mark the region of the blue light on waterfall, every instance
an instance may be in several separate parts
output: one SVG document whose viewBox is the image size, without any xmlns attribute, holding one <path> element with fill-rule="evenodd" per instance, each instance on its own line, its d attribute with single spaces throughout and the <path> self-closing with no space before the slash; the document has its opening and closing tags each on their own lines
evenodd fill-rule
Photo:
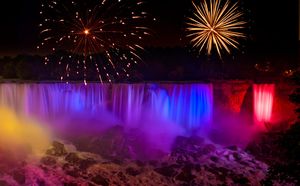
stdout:
<svg viewBox="0 0 300 186">
<path fill-rule="evenodd" d="M 170 115 L 171 107 L 170 102 L 171 104 L 170 97 L 165 89 L 161 88 L 158 86 L 153 84 L 151 89 L 149 91 L 150 94 L 149 107 L 148 109 L 154 117 L 158 116 L 162 118 L 163 120 L 167 120 L 170 119 Z"/>
<path fill-rule="evenodd" d="M 160 94 L 159 95 L 161 96 L 161 100 L 160 107 L 162 108 L 162 112 L 161 112 L 164 118 L 168 118 L 170 111 L 170 100 L 169 96 L 168 96 L 166 91 L 162 90 L 160 90 Z"/>
<path fill-rule="evenodd" d="M 211 120 L 213 109 L 213 93 L 211 85 L 197 84 L 193 84 L 189 85 L 175 85 L 172 95 L 172 101 L 170 109 L 171 117 L 175 122 L 184 126 L 189 129 L 198 128 L 208 124 Z"/>
<path fill-rule="evenodd" d="M 187 129 L 192 129 L 201 128 L 207 126 L 210 122 L 212 117 L 213 109 L 213 92 L 212 85 L 208 84 L 184 84 L 180 85 L 152 85 L 150 92 L 150 110 L 153 115 L 173 122 L 177 124 L 182 126 Z"/>
<path fill-rule="evenodd" d="M 71 92 L 68 98 L 69 100 L 70 98 L 70 107 L 71 109 L 69 110 L 72 110 L 76 112 L 78 112 L 83 111 L 84 107 L 84 100 L 82 98 L 81 92 L 77 92 L 79 91 L 75 92 Z"/>
</svg>

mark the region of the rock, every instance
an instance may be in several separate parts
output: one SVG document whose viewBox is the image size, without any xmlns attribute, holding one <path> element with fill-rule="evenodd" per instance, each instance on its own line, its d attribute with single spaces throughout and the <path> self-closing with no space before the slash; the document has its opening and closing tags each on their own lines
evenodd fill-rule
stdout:
<svg viewBox="0 0 300 186">
<path fill-rule="evenodd" d="M 172 146 L 172 151 L 175 150 L 179 149 L 184 148 L 188 145 L 189 145 L 189 138 L 182 136 L 178 136 L 175 140 Z"/>
<path fill-rule="evenodd" d="M 232 178 L 236 184 L 245 185 L 249 185 L 249 179 L 248 179 L 242 175 L 234 175 Z"/>
<path fill-rule="evenodd" d="M 74 165 L 69 163 L 65 163 L 62 167 L 62 168 L 66 174 L 72 176 L 72 177 L 76 177 L 80 176 L 83 171 L 82 169 L 79 169 L 77 165 Z"/>
<path fill-rule="evenodd" d="M 136 166 L 143 167 L 147 164 L 145 162 L 138 160 L 137 160 L 134 162 L 138 165 Z"/>
<path fill-rule="evenodd" d="M 163 167 L 165 167 L 169 165 L 168 162 L 162 162 L 161 165 Z"/>
<path fill-rule="evenodd" d="M 233 155 L 235 159 L 239 161 L 240 160 L 242 160 L 242 157 L 239 153 L 235 152 L 234 151 Z"/>
<path fill-rule="evenodd" d="M 79 168 L 82 170 L 84 170 L 88 168 L 94 164 L 98 163 L 97 162 L 97 161 L 91 158 L 86 158 L 88 159 L 83 159 L 79 161 Z"/>
<path fill-rule="evenodd" d="M 67 170 L 66 173 L 66 174 L 71 176 L 74 177 L 79 177 L 80 176 L 80 172 L 79 174 L 80 170 L 76 169 L 69 169 L 71 170 Z"/>
<path fill-rule="evenodd" d="M 203 145 L 205 140 L 202 138 L 198 136 L 194 136 L 190 137 L 188 141 L 190 145 L 199 145 L 197 146 Z"/>
<path fill-rule="evenodd" d="M 126 174 L 133 176 L 136 176 L 140 174 L 142 172 L 132 167 L 130 167 L 126 169 Z"/>
<path fill-rule="evenodd" d="M 216 156 L 211 156 L 210 158 L 212 161 L 217 163 L 219 160 L 220 159 Z"/>
<path fill-rule="evenodd" d="M 177 173 L 175 166 L 174 166 L 170 165 L 172 166 L 167 166 L 159 168 L 154 169 L 154 171 L 164 176 L 168 177 L 172 177 L 176 175 Z"/>
<path fill-rule="evenodd" d="M 36 184 L 39 186 L 46 186 L 46 184 L 44 180 L 40 178 L 39 177 L 36 181 Z"/>
<path fill-rule="evenodd" d="M 188 162 L 189 162 L 190 159 L 189 158 L 188 154 L 180 154 L 182 155 L 178 155 L 174 158 L 176 159 L 176 163 L 182 165 L 180 164 L 184 164 Z"/>
<path fill-rule="evenodd" d="M 238 147 L 234 145 L 232 146 L 228 146 L 227 149 L 229 149 L 233 151 L 237 151 L 238 149 Z"/>
<path fill-rule="evenodd" d="M 48 156 L 45 157 L 44 157 L 41 159 L 41 163 L 48 166 L 52 166 L 56 164 L 56 159 L 52 157 Z"/>
<path fill-rule="evenodd" d="M 116 157 L 127 157 L 128 153 L 124 151 L 124 145 L 123 145 L 126 140 L 125 139 L 124 128 L 121 126 L 114 126 L 106 131 L 103 136 L 96 141 L 96 143 L 92 144 L 92 148 L 95 148 L 96 152 L 100 154 L 102 156 L 107 158 Z"/>
<path fill-rule="evenodd" d="M 207 145 L 203 145 L 205 146 L 201 148 L 198 150 L 198 155 L 202 156 L 205 155 L 210 154 L 216 151 L 216 147 L 212 144 L 205 144 Z"/>
<path fill-rule="evenodd" d="M 181 171 L 175 178 L 177 180 L 184 181 L 182 182 L 190 183 L 196 176 L 192 174 L 192 170 L 193 166 L 191 164 L 187 164 L 189 165 L 184 166 Z"/>
<path fill-rule="evenodd" d="M 121 165 L 125 162 L 124 161 L 120 159 L 113 159 L 112 162 L 116 164 Z"/>
<path fill-rule="evenodd" d="M 62 184 L 65 186 L 78 186 L 78 184 L 73 182 L 66 182 Z"/>
<path fill-rule="evenodd" d="M 13 179 L 18 183 L 22 185 L 23 184 L 25 184 L 26 179 L 25 174 L 23 170 L 19 170 L 15 171 L 11 174 L 13 174 Z"/>
<path fill-rule="evenodd" d="M 233 155 L 231 154 L 227 156 L 229 161 L 235 161 L 235 159 Z"/>
<path fill-rule="evenodd" d="M 100 175 L 98 175 L 94 176 L 91 180 L 93 182 L 99 185 L 105 186 L 109 186 L 109 180 L 105 178 Z"/>
<path fill-rule="evenodd" d="M 110 130 L 110 134 L 115 136 L 97 136 L 98 141 L 93 141 L 93 148 L 98 148 L 97 143 L 110 148 L 101 150 L 108 154 L 109 160 L 90 151 L 80 152 L 70 148 L 63 144 L 58 142 L 53 144 L 47 156 L 43 157 L 38 165 L 26 159 L 23 160 L 29 164 L 22 164 L 20 160 L 12 164 L 8 164 L 11 167 L 0 176 L 4 180 L 3 186 L 12 184 L 23 185 L 35 185 L 39 186 L 52 185 L 64 185 L 68 186 L 83 185 L 90 185 L 90 186 L 103 185 L 189 185 L 255 185 L 265 178 L 268 168 L 264 163 L 257 160 L 243 150 L 234 146 L 225 148 L 218 145 L 208 144 L 201 138 L 196 136 L 190 137 L 178 137 L 172 147 L 171 152 L 162 156 L 162 158 L 153 158 L 135 159 L 135 157 L 140 157 L 138 153 L 142 154 L 153 153 L 152 149 L 147 146 L 142 148 L 139 144 L 142 139 L 132 135 L 128 138 L 128 131 L 123 130 L 121 126 Z M 119 154 L 131 151 L 139 156 L 131 156 L 131 159 Z M 1 173 L 3 164 L 3 160 L 0 164 L 0 171 Z M 139 141 L 134 143 L 135 139 Z M 88 143 L 84 144 L 88 147 Z M 141 152 L 146 147 L 145 151 Z"/>
<path fill-rule="evenodd" d="M 219 174 L 218 173 L 217 167 L 213 164 L 208 165 L 210 166 L 206 165 L 204 167 L 205 172 L 209 172 L 215 175 Z"/>
<path fill-rule="evenodd" d="M 58 156 L 62 156 L 66 154 L 67 152 L 65 148 L 64 144 L 60 143 L 61 142 L 54 141 L 52 144 L 52 148 L 48 150 L 47 150 L 46 154 L 49 155 Z"/>
<path fill-rule="evenodd" d="M 151 160 L 147 163 L 150 163 L 148 164 L 155 167 L 158 166 L 159 162 L 158 164 L 158 161 L 154 160 Z"/>
<path fill-rule="evenodd" d="M 126 182 L 127 178 L 126 180 L 126 177 L 123 172 L 119 172 L 117 175 L 120 180 L 124 182 Z"/>
<path fill-rule="evenodd" d="M 68 154 L 65 158 L 66 161 L 70 163 L 75 164 L 79 163 L 82 159 L 80 158 L 79 157 L 76 153 L 72 152 Z"/>
<path fill-rule="evenodd" d="M 244 161 L 240 161 L 239 163 L 244 166 L 250 166 L 248 162 Z"/>
<path fill-rule="evenodd" d="M 195 164 L 194 167 L 197 172 L 198 170 L 198 172 L 202 170 L 202 166 L 199 164 Z"/>
<path fill-rule="evenodd" d="M 68 163 L 64 163 L 66 164 L 63 164 L 62 168 L 63 170 L 67 170 L 71 168 L 69 167 L 72 167 L 72 165 Z"/>
</svg>

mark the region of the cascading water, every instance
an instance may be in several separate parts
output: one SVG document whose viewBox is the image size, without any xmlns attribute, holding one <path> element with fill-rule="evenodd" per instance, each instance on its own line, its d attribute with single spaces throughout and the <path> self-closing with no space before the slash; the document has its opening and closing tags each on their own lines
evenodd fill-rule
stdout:
<svg viewBox="0 0 300 186">
<path fill-rule="evenodd" d="M 170 98 L 166 89 L 161 88 L 157 85 L 152 84 L 149 89 L 149 97 L 148 108 L 153 112 L 150 112 L 151 116 L 154 117 L 159 117 L 163 119 L 164 120 L 168 120 L 172 117 L 170 117 L 171 112 L 170 114 L 171 103 Z"/>
<path fill-rule="evenodd" d="M 150 101 L 151 105 L 150 108 L 160 117 L 174 122 L 180 125 L 184 126 L 184 128 L 191 129 L 201 128 L 207 125 L 211 122 L 213 110 L 213 92 L 212 85 L 208 84 L 184 84 L 180 85 L 164 85 L 160 86 L 162 87 L 154 86 L 152 88 Z"/>
<path fill-rule="evenodd" d="M 253 98 L 254 104 L 254 119 L 260 126 L 264 128 L 264 123 L 267 123 L 271 121 L 272 116 L 272 112 L 274 96 L 275 85 L 273 84 L 261 84 L 259 85 L 257 84 L 253 86 L 254 90 L 254 100 Z"/>
<path fill-rule="evenodd" d="M 86 111 L 93 112 L 100 108 L 105 107 L 105 103 L 106 91 L 107 90 L 106 85 L 99 86 L 96 84 L 90 84 L 86 86 L 79 84 L 70 84 L 72 85 L 64 84 L 0 84 L 0 106 L 8 107 L 12 109 L 18 113 L 24 115 L 30 115 L 35 116 L 41 118 L 55 118 L 61 115 L 66 115 L 73 112 L 77 112 Z"/>
<path fill-rule="evenodd" d="M 88 84 L 87 86 L 80 84 L 65 84 L 55 83 L 53 84 L 0 84 L 0 106 L 5 106 L 11 108 L 20 114 L 34 116 L 39 118 L 56 120 L 56 118 L 66 116 L 72 113 L 78 114 L 83 113 L 95 113 L 102 109 L 110 112 L 122 123 L 131 127 L 135 127 L 140 124 L 143 124 L 145 116 L 152 116 L 181 126 L 187 129 L 191 129 L 200 128 L 210 123 L 212 117 L 213 105 L 213 91 L 211 84 L 183 84 L 179 85 L 163 84 L 156 85 L 134 84 L 114 84 L 110 85 L 106 84 Z M 100 115 L 97 117 L 104 117 Z"/>
<path fill-rule="evenodd" d="M 144 92 L 144 85 L 142 84 L 117 84 L 112 86 L 112 112 L 120 119 L 128 125 L 135 125 L 140 122 L 142 112 L 143 108 Z"/>
<path fill-rule="evenodd" d="M 273 122 L 272 117 L 272 113 L 275 85 L 253 85 L 253 106 L 254 120 L 249 119 L 252 115 L 252 102 L 246 101 L 244 106 L 250 110 L 246 113 L 239 113 L 227 106 L 217 107 L 223 101 L 230 106 L 231 101 L 227 102 L 222 99 L 228 95 L 237 105 L 241 105 L 246 88 L 239 89 L 237 93 L 225 94 L 223 89 L 213 88 L 213 84 L 162 84 L 158 83 L 142 84 L 104 84 L 92 83 L 87 85 L 73 83 L 75 84 L 54 83 L 44 84 L 27 84 L 5 83 L 0 85 L 0 108 L 11 110 L 21 116 L 24 116 L 43 123 L 49 123 L 45 126 L 59 136 L 79 137 L 86 134 L 97 135 L 116 125 L 121 125 L 125 132 L 133 132 L 140 131 L 142 136 L 146 138 L 151 145 L 155 146 L 170 147 L 175 136 L 182 135 L 198 134 L 204 136 L 221 143 L 240 144 L 246 144 L 251 137 L 253 132 L 265 130 L 266 128 L 265 124 Z M 216 102 L 212 101 L 216 98 Z"/>
</svg>

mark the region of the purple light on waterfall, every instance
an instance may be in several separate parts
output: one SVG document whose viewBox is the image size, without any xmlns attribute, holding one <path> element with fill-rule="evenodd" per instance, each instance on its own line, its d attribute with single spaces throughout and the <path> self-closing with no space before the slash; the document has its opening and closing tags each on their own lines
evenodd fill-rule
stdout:
<svg viewBox="0 0 300 186">
<path fill-rule="evenodd" d="M 144 92 L 144 84 L 114 84 L 116 85 L 112 85 L 112 112 L 120 119 L 128 125 L 134 125 L 140 122 L 141 116 L 143 110 Z"/>
<path fill-rule="evenodd" d="M 75 113 L 87 111 L 87 112 L 91 113 L 103 108 L 106 107 L 106 95 L 107 85 L 90 84 L 86 86 L 82 84 L 13 84 L 0 84 L 0 106 L 8 107 L 12 109 L 18 113 L 25 115 L 29 115 L 44 119 L 54 119 L 62 115 L 67 115 L 71 113 Z"/>
<path fill-rule="evenodd" d="M 153 112 L 149 113 L 153 116 L 151 117 L 159 117 L 164 120 L 169 120 L 170 118 L 170 111 L 171 104 L 170 97 L 168 94 L 167 90 L 163 88 L 161 88 L 157 85 L 152 84 L 149 93 L 150 93 L 149 98 L 149 109 Z"/>
<path fill-rule="evenodd" d="M 149 85 L 143 84 L 89 84 L 85 86 L 82 84 L 56 84 L 0 84 L 0 105 L 7 106 L 21 114 L 31 115 L 43 119 L 48 119 L 55 120 L 59 117 L 71 115 L 78 115 L 91 114 L 95 113 L 93 117 L 106 117 L 102 115 L 97 115 L 99 111 L 104 110 L 111 113 L 119 122 L 118 124 L 124 124 L 130 127 L 138 127 L 146 123 L 145 118 L 153 117 L 163 122 L 173 123 L 186 129 L 198 129 L 210 123 L 212 117 L 213 107 L 213 93 L 211 84 L 182 84 L 178 85 L 166 84 Z"/>
</svg>

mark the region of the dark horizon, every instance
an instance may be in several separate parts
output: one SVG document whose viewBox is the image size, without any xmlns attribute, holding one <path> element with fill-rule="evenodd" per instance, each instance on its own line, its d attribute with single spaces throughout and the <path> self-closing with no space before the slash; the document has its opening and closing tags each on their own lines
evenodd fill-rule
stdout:
<svg viewBox="0 0 300 186">
<path fill-rule="evenodd" d="M 247 30 L 248 39 L 243 43 L 243 47 L 247 50 L 254 51 L 257 53 L 272 53 L 298 52 L 298 43 L 300 35 L 299 30 L 299 17 L 298 2 L 295 0 L 282 3 L 269 0 L 262 2 L 255 0 L 240 0 L 240 6 L 244 9 L 246 21 L 248 20 L 249 27 Z M 3 32 L 0 36 L 0 56 L 34 53 L 39 53 L 35 48 L 38 42 L 39 35 L 37 26 L 40 18 L 39 13 L 39 9 L 41 0 L 33 0 L 29 2 L 25 0 L 21 0 L 17 5 L 12 1 L 5 2 L 1 7 L 3 8 L 1 17 L 4 28 L 1 32 Z M 160 47 L 164 48 L 173 47 L 184 47 L 188 45 L 187 39 L 185 37 L 185 24 L 186 16 L 190 15 L 192 8 L 190 0 L 179 0 L 175 1 L 169 0 L 159 1 L 161 0 L 145 0 L 146 3 L 145 8 L 147 12 L 154 16 L 157 20 L 154 24 L 149 26 L 153 32 L 153 36 L 149 39 L 145 41 L 144 47 Z"/>
</svg>

